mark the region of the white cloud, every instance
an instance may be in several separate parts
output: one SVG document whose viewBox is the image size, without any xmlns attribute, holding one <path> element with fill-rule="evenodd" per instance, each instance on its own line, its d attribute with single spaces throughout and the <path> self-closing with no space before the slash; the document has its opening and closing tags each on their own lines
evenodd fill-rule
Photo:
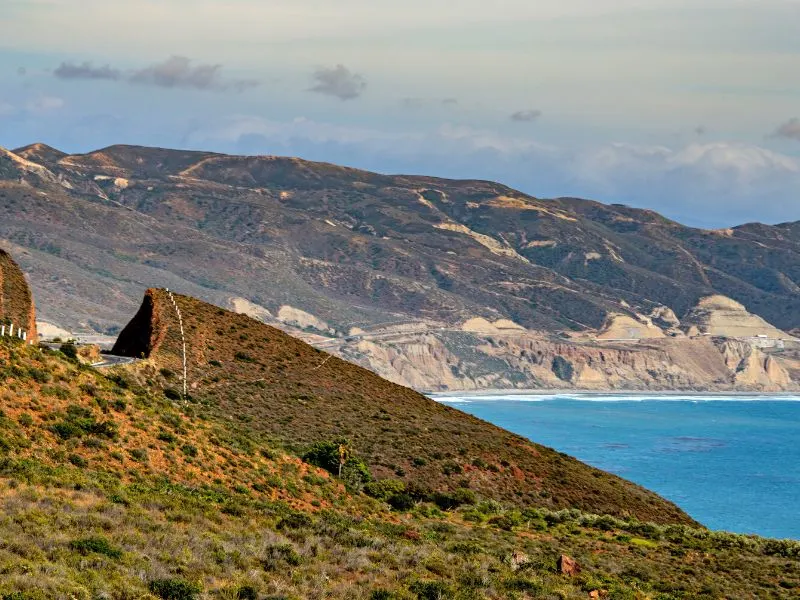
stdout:
<svg viewBox="0 0 800 600">
<path fill-rule="evenodd" d="M 445 124 L 430 132 L 412 130 L 394 134 L 363 127 L 349 127 L 300 118 L 284 123 L 243 115 L 194 132 L 186 141 L 194 148 L 223 148 L 230 152 L 285 154 L 341 162 L 353 166 L 384 171 L 497 180 L 537 196 L 578 196 L 653 208 L 681 221 L 706 226 L 727 226 L 757 220 L 768 222 L 800 220 L 800 203 L 796 199 L 796 190 L 800 189 L 800 159 L 754 145 L 724 142 L 694 143 L 675 148 L 661 145 L 602 144 L 581 148 L 560 147 L 456 124 Z"/>
<path fill-rule="evenodd" d="M 27 111 L 34 114 L 43 114 L 61 110 L 65 105 L 65 101 L 61 98 L 53 96 L 40 96 L 27 102 L 26 107 Z"/>
</svg>

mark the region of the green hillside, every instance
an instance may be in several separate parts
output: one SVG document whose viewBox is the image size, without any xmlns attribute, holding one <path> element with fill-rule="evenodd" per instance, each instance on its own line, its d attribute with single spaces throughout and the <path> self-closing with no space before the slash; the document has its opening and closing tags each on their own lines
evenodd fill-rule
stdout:
<svg viewBox="0 0 800 600">
<path fill-rule="evenodd" d="M 170 400 L 155 386 L 143 385 L 123 370 L 102 374 L 68 359 L 64 354 L 4 340 L 0 342 L 0 597 L 11 600 L 74 599 L 368 599 L 582 599 L 591 597 L 670 600 L 688 598 L 792 598 L 800 588 L 800 544 L 711 532 L 682 525 L 659 525 L 588 515 L 576 510 L 553 511 L 532 507 L 514 507 L 463 492 L 457 505 L 443 496 L 418 498 L 393 510 L 382 498 L 397 485 L 371 484 L 364 489 L 377 499 L 351 487 L 348 492 L 339 478 L 304 462 L 246 424 L 246 414 L 225 415 L 196 398 L 186 402 Z M 582 570 L 574 575 L 559 574 L 556 563 L 563 553 L 577 560 Z"/>
<path fill-rule="evenodd" d="M 466 487 L 490 499 L 521 506 L 538 506 L 550 509 L 577 508 L 588 511 L 657 522 L 691 524 L 692 520 L 673 504 L 640 487 L 427 398 L 407 388 L 392 384 L 367 370 L 331 356 L 258 321 L 185 296 L 173 296 L 181 313 L 187 351 L 188 385 L 191 396 L 219 418 L 235 417 L 245 429 L 276 440 L 298 454 L 313 443 L 341 437 L 348 438 L 376 476 L 391 477 L 438 492 L 453 492 Z M 182 390 L 183 344 L 177 312 L 165 290 L 149 290 L 138 314 L 121 333 L 113 353 L 150 359 L 138 367 L 139 377 L 176 394 Z"/>
</svg>

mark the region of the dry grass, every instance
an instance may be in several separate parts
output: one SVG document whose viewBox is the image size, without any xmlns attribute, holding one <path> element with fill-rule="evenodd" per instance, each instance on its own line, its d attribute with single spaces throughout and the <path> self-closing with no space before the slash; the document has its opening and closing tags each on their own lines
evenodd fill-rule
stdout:
<svg viewBox="0 0 800 600">
<path fill-rule="evenodd" d="M 104 376 L 51 353 L 8 341 L 0 342 L 0 447 L 0 599 L 33 600 L 56 598 L 132 600 L 154 598 L 152 590 L 175 586 L 194 591 L 184 598 L 337 599 L 357 600 L 586 598 L 591 590 L 604 590 L 608 598 L 672 600 L 694 598 L 791 598 L 800 588 L 800 544 L 710 532 L 683 526 L 661 526 L 588 515 L 575 511 L 522 510 L 487 501 L 445 513 L 424 502 L 407 513 L 392 512 L 387 505 L 357 493 L 349 495 L 338 482 L 259 438 L 251 430 L 203 405 L 171 403 L 154 387 L 138 385 L 121 373 Z M 113 420 L 117 434 L 113 439 L 82 434 L 66 438 L 57 434 L 71 418 L 75 426 L 106 432 L 96 424 Z M 584 569 L 576 578 L 557 574 L 554 564 L 561 552 L 575 557 Z M 195 458 L 180 455 L 179 448 L 189 443 L 198 450 Z M 525 554 L 524 564 L 514 566 L 511 556 Z M 146 460 L 132 458 L 133 451 L 146 449 Z"/>
</svg>

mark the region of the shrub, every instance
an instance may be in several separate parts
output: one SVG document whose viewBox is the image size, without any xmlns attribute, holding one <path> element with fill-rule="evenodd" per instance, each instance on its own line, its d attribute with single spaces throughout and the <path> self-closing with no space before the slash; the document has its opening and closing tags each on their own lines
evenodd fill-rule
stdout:
<svg viewBox="0 0 800 600">
<path fill-rule="evenodd" d="M 441 510 L 452 510 L 464 504 L 474 505 L 476 501 L 475 494 L 471 490 L 465 489 L 459 489 L 452 493 L 438 492 L 433 495 L 433 501 Z"/>
<path fill-rule="evenodd" d="M 415 505 L 414 499 L 408 493 L 399 493 L 390 497 L 388 500 L 389 505 L 394 509 L 400 511 L 407 511 L 412 509 Z"/>
<path fill-rule="evenodd" d="M 118 559 L 122 557 L 122 551 L 109 543 L 105 538 L 99 537 L 91 537 L 72 541 L 70 544 L 71 549 L 78 552 L 84 556 L 93 553 L 104 555 L 114 559 Z"/>
<path fill-rule="evenodd" d="M 75 466 L 80 468 L 84 468 L 88 466 L 88 461 L 80 455 L 74 454 L 70 454 L 68 457 L 69 462 Z"/>
<path fill-rule="evenodd" d="M 51 381 L 52 377 L 50 373 L 45 370 L 37 368 L 30 368 L 28 371 L 29 376 L 37 383 L 47 383 Z"/>
<path fill-rule="evenodd" d="M 413 593 L 415 593 L 420 600 L 447 600 L 453 597 L 454 593 L 451 587 L 445 583 L 440 581 L 420 581 L 412 584 L 409 589 Z"/>
<path fill-rule="evenodd" d="M 112 421 L 97 421 L 91 411 L 79 406 L 72 405 L 68 407 L 66 417 L 61 421 L 49 427 L 53 432 L 64 440 L 76 437 L 81 437 L 85 435 L 90 435 L 112 439 L 117 438 L 117 425 Z"/>
<path fill-rule="evenodd" d="M 350 446 L 349 441 L 343 438 L 333 440 L 314 443 L 303 456 L 303 460 L 328 471 L 332 474 L 339 476 L 343 479 L 347 487 L 353 489 L 360 489 L 364 484 L 369 482 L 372 478 L 367 465 L 359 458 L 353 455 Z"/>
<path fill-rule="evenodd" d="M 444 463 L 442 467 L 442 471 L 444 475 L 449 476 L 453 474 L 460 474 L 463 472 L 463 468 L 457 463 L 453 461 L 449 461 Z"/>
<path fill-rule="evenodd" d="M 138 448 L 136 449 L 131 449 L 129 452 L 130 456 L 136 461 L 141 463 L 145 463 L 148 459 L 148 455 L 145 449 Z"/>
<path fill-rule="evenodd" d="M 157 437 L 158 440 L 163 441 L 167 443 L 175 443 L 177 440 L 176 436 L 170 433 L 165 431 L 161 431 Z"/>
<path fill-rule="evenodd" d="M 277 529 L 299 529 L 309 527 L 314 523 L 311 517 L 301 512 L 293 512 L 281 518 L 277 525 Z"/>
<path fill-rule="evenodd" d="M 258 594 L 256 589 L 252 586 L 248 585 L 243 586 L 239 587 L 236 593 L 236 600 L 258 600 Z"/>
<path fill-rule="evenodd" d="M 270 547 L 267 552 L 264 562 L 264 568 L 270 571 L 275 570 L 283 564 L 287 564 L 294 567 L 298 566 L 303 563 L 303 558 L 294 548 L 291 544 L 278 544 Z"/>
<path fill-rule="evenodd" d="M 73 360 L 77 360 L 78 355 L 76 346 L 73 343 L 69 342 L 60 345 L 59 351 L 65 356 L 69 359 Z"/>
<path fill-rule="evenodd" d="M 199 585 L 180 579 L 160 579 L 152 581 L 149 585 L 149 590 L 155 595 L 164 600 L 194 600 L 202 591 Z"/>
<path fill-rule="evenodd" d="M 186 444 L 181 447 L 181 451 L 188 457 L 197 457 L 199 452 L 196 446 L 190 444 Z"/>
<path fill-rule="evenodd" d="M 177 401 L 182 399 L 182 393 L 174 388 L 164 388 L 164 394 L 166 398 L 173 401 Z"/>
<path fill-rule="evenodd" d="M 364 487 L 364 492 L 369 496 L 380 500 L 387 501 L 394 496 L 405 492 L 405 485 L 402 481 L 391 479 L 384 479 L 367 483 Z"/>
</svg>

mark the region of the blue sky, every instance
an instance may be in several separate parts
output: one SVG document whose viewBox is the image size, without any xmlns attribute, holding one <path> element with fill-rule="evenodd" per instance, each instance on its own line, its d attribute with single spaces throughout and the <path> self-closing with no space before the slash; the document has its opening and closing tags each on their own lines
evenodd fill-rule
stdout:
<svg viewBox="0 0 800 600">
<path fill-rule="evenodd" d="M 118 142 L 258 154 L 288 154 L 382 171 L 496 179 L 540 197 L 575 195 L 651 208 L 689 224 L 715 228 L 748 221 L 776 222 L 800 219 L 800 38 L 800 0 L 557 0 L 459 0 L 338 0 L 137 0 L 0 0 L 0 145 L 10 148 L 40 140 L 70 152 L 86 151 Z"/>
</svg>

